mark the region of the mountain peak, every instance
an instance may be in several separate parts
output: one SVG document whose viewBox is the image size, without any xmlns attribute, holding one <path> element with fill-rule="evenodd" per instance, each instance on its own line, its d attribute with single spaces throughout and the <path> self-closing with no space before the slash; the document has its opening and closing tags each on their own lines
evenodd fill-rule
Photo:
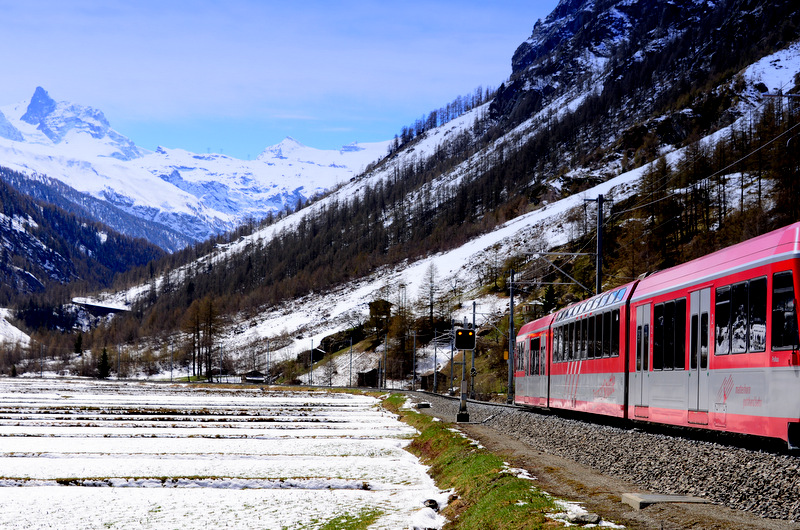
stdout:
<svg viewBox="0 0 800 530">
<path fill-rule="evenodd" d="M 287 136 L 277 145 L 285 148 L 289 148 L 306 147 L 302 143 L 298 141 L 291 136 Z"/>
<path fill-rule="evenodd" d="M 26 122 L 33 125 L 39 125 L 44 118 L 53 112 L 58 105 L 40 85 L 35 90 L 25 114 L 20 118 Z"/>
<path fill-rule="evenodd" d="M 271 158 L 286 159 L 292 152 L 305 147 L 306 146 L 290 136 L 286 136 L 280 143 L 266 148 L 257 158 L 261 160 Z"/>
<path fill-rule="evenodd" d="M 64 101 L 57 102 L 39 85 L 35 90 L 24 115 L 19 118 L 23 122 L 33 125 L 54 144 L 59 144 L 70 134 L 86 134 L 103 145 L 104 155 L 123 160 L 141 157 L 144 152 L 130 140 L 113 130 L 102 111 L 86 106 L 74 104 Z M 0 119 L 0 136 L 11 140 L 24 141 L 22 134 L 16 133 Z"/>
</svg>

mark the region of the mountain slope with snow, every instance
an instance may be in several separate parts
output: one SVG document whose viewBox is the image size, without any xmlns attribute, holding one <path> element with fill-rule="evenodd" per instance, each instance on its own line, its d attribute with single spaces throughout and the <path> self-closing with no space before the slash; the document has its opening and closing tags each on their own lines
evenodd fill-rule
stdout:
<svg viewBox="0 0 800 530">
<path fill-rule="evenodd" d="M 0 108 L 0 165 L 32 176 L 43 175 L 60 181 L 74 189 L 146 221 L 160 224 L 181 234 L 185 239 L 181 246 L 230 230 L 250 219 L 258 220 L 297 204 L 351 179 L 373 162 L 385 155 L 389 142 L 362 144 L 354 143 L 334 151 L 309 148 L 290 138 L 268 148 L 255 160 L 240 160 L 217 154 L 197 154 L 178 149 L 160 148 L 150 153 L 112 129 L 102 112 L 92 108 L 54 100 L 39 86 L 29 101 Z"/>
</svg>

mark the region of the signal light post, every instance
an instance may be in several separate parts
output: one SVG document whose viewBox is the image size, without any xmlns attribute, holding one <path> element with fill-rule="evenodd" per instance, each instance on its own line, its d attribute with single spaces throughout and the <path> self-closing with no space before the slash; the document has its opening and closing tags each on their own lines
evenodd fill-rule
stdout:
<svg viewBox="0 0 800 530">
<path fill-rule="evenodd" d="M 455 349 L 462 351 L 462 362 L 461 360 L 462 370 L 461 393 L 459 412 L 457 414 L 456 421 L 459 423 L 469 422 L 469 415 L 466 404 L 467 398 L 466 359 L 466 350 L 474 351 L 475 345 L 475 329 L 460 328 L 455 331 L 454 343 Z"/>
</svg>

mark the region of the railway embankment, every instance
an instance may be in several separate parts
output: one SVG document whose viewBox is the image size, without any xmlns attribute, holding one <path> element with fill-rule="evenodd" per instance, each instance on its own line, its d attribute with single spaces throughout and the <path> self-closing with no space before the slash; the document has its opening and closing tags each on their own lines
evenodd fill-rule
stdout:
<svg viewBox="0 0 800 530">
<path fill-rule="evenodd" d="M 709 500 L 707 511 L 722 506 L 757 517 L 753 527 L 774 528 L 800 528 L 800 455 L 758 449 L 759 440 L 751 440 L 744 444 L 721 443 L 675 433 L 657 433 L 629 426 L 612 426 L 549 414 L 534 413 L 523 409 L 496 404 L 470 401 L 468 407 L 470 425 L 493 431 L 498 439 L 506 439 L 523 444 L 538 454 L 558 457 L 617 480 L 636 485 L 642 491 L 671 495 L 689 495 Z M 430 413 L 453 423 L 459 408 L 459 401 L 443 395 L 416 394 L 415 399 L 431 403 Z"/>
</svg>

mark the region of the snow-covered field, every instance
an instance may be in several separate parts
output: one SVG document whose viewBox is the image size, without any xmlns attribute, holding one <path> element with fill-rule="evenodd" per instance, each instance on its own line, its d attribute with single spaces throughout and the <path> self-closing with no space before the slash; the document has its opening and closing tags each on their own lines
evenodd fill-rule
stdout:
<svg viewBox="0 0 800 530">
<path fill-rule="evenodd" d="M 375 509 L 384 513 L 372 528 L 441 527 L 445 521 L 422 503 L 429 498 L 444 506 L 448 493 L 438 490 L 420 462 L 404 449 L 415 431 L 378 407 L 376 399 L 367 396 L 321 392 L 289 392 L 163 384 L 36 379 L 0 379 L 0 528 L 317 528 L 334 517 Z"/>
</svg>

